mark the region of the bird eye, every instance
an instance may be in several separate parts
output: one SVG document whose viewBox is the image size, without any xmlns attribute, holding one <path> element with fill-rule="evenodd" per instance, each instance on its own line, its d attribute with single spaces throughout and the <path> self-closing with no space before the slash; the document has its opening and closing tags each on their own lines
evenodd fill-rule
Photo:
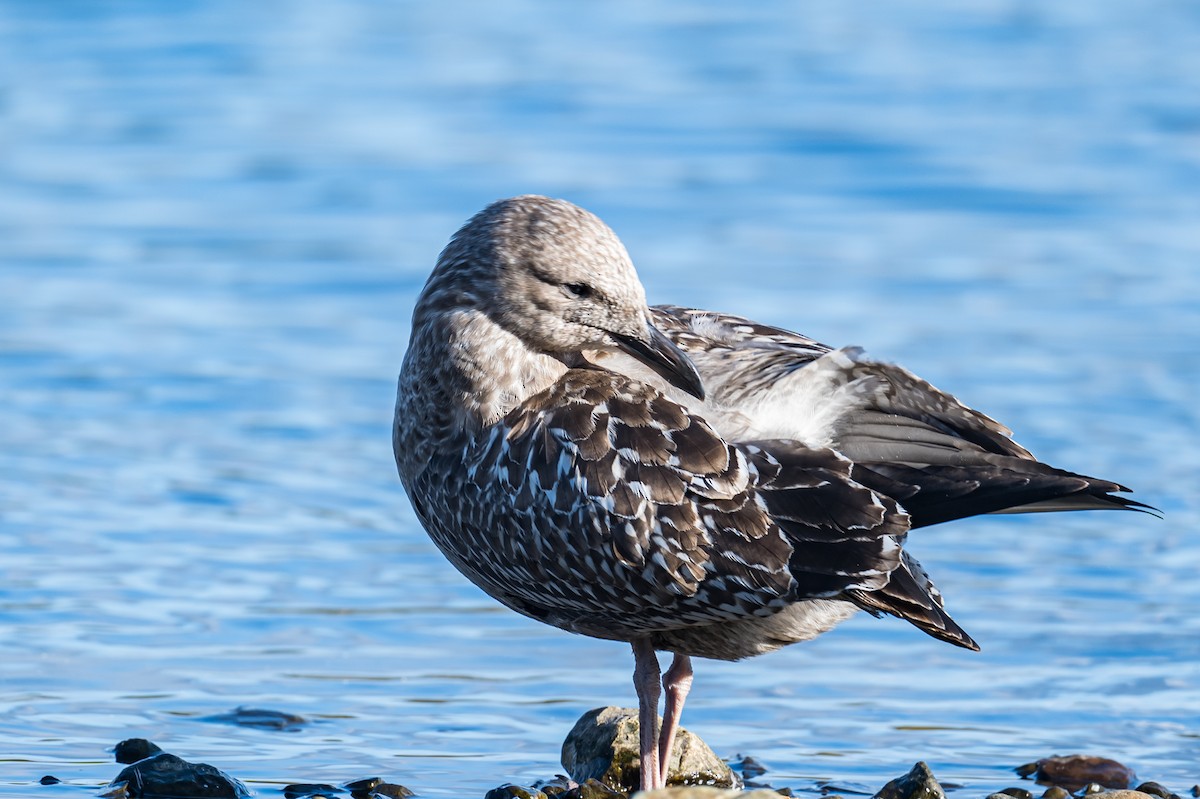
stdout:
<svg viewBox="0 0 1200 799">
<path fill-rule="evenodd" d="M 592 287 L 586 284 L 578 283 L 569 283 L 562 286 L 568 294 L 576 298 L 584 299 L 592 296 L 593 292 Z"/>
</svg>

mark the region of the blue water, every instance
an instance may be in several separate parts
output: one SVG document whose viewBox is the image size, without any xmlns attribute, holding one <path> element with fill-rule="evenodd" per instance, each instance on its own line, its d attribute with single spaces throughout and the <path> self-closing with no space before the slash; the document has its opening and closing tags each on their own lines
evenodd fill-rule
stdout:
<svg viewBox="0 0 1200 799">
<path fill-rule="evenodd" d="M 266 796 L 288 782 L 338 782 L 377 774 L 431 797 L 478 796 L 501 781 L 529 781 L 556 773 L 559 743 L 578 715 L 597 705 L 634 703 L 626 647 L 571 636 L 502 611 L 442 561 L 417 525 L 390 463 L 389 416 L 412 303 L 439 249 L 464 218 L 494 198 L 532 191 L 570 198 L 602 215 L 626 241 L 653 300 L 733 310 L 902 363 L 1007 423 L 1046 461 L 1128 483 L 1167 518 L 1113 513 L 975 520 L 923 531 L 910 542 L 984 652 L 957 651 L 895 620 L 856 619 L 820 640 L 742 664 L 701 662 L 684 721 L 723 755 L 752 754 L 771 768 L 766 779 L 806 792 L 822 780 L 874 789 L 921 758 L 969 797 L 1016 782 L 1011 767 L 1054 752 L 1106 754 L 1181 793 L 1200 780 L 1200 18 L 1195 3 L 989 2 L 552 2 L 21 2 L 0 2 L 0 796 L 85 796 L 117 774 L 106 749 L 130 735 L 229 770 Z M 299 713 L 313 722 L 296 733 L 203 721 L 241 705 Z M 66 784 L 34 786 L 47 773 Z"/>
</svg>

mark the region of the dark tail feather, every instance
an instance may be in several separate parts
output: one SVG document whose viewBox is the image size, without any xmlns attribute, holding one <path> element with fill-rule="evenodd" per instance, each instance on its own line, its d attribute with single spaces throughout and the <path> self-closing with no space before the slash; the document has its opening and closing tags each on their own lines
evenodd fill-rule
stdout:
<svg viewBox="0 0 1200 799">
<path fill-rule="evenodd" d="M 847 591 L 847 599 L 874 615 L 889 614 L 906 620 L 933 637 L 977 652 L 980 647 L 944 610 L 940 593 L 916 559 L 904 551 L 901 565 L 891 572 L 888 584 L 873 591 Z"/>
<path fill-rule="evenodd" d="M 1117 483 L 1063 471 L 1030 459 L 989 455 L 986 461 L 968 465 L 912 465 L 889 463 L 857 463 L 852 474 L 854 479 L 880 493 L 895 498 L 910 515 L 914 528 L 981 514 L 1061 511 L 1072 510 L 1133 510 L 1160 516 L 1157 508 L 1114 494 L 1130 490 Z"/>
</svg>

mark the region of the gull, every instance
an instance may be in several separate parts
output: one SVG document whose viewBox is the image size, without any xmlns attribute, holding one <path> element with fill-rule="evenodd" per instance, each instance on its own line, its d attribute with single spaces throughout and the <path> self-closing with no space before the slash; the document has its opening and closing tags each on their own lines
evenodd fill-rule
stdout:
<svg viewBox="0 0 1200 799">
<path fill-rule="evenodd" d="M 449 561 L 472 582 L 510 609 L 567 631 L 631 644 L 639 708 L 641 787 L 663 787 L 683 705 L 692 681 L 691 657 L 738 660 L 814 638 L 859 611 L 902 618 L 931 636 L 975 651 L 979 646 L 945 611 L 939 590 L 904 545 L 909 530 L 979 514 L 1150 507 L 1116 495 L 1124 486 L 1046 466 L 1012 440 L 1010 430 L 898 366 L 870 359 L 858 347 L 831 348 L 801 335 L 728 314 L 670 306 L 652 307 L 619 237 L 595 215 L 566 201 L 525 195 L 493 203 L 469 220 L 446 245 L 416 303 L 409 345 L 399 377 L 392 441 L 399 475 L 422 526 Z M 660 672 L 658 651 L 673 655 L 668 670 Z"/>
</svg>

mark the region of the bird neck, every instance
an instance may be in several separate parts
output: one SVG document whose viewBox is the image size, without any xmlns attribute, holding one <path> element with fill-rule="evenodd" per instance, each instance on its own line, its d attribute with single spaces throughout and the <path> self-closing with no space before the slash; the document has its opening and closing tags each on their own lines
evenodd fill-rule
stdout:
<svg viewBox="0 0 1200 799">
<path fill-rule="evenodd" d="M 403 474 L 405 467 L 418 468 L 432 453 L 460 448 L 481 429 L 495 423 L 523 401 L 553 384 L 568 369 L 560 360 L 530 350 L 519 338 L 500 327 L 482 311 L 461 309 L 416 319 L 398 385 L 395 424 L 396 441 L 406 440 L 408 452 L 395 454 Z"/>
</svg>

